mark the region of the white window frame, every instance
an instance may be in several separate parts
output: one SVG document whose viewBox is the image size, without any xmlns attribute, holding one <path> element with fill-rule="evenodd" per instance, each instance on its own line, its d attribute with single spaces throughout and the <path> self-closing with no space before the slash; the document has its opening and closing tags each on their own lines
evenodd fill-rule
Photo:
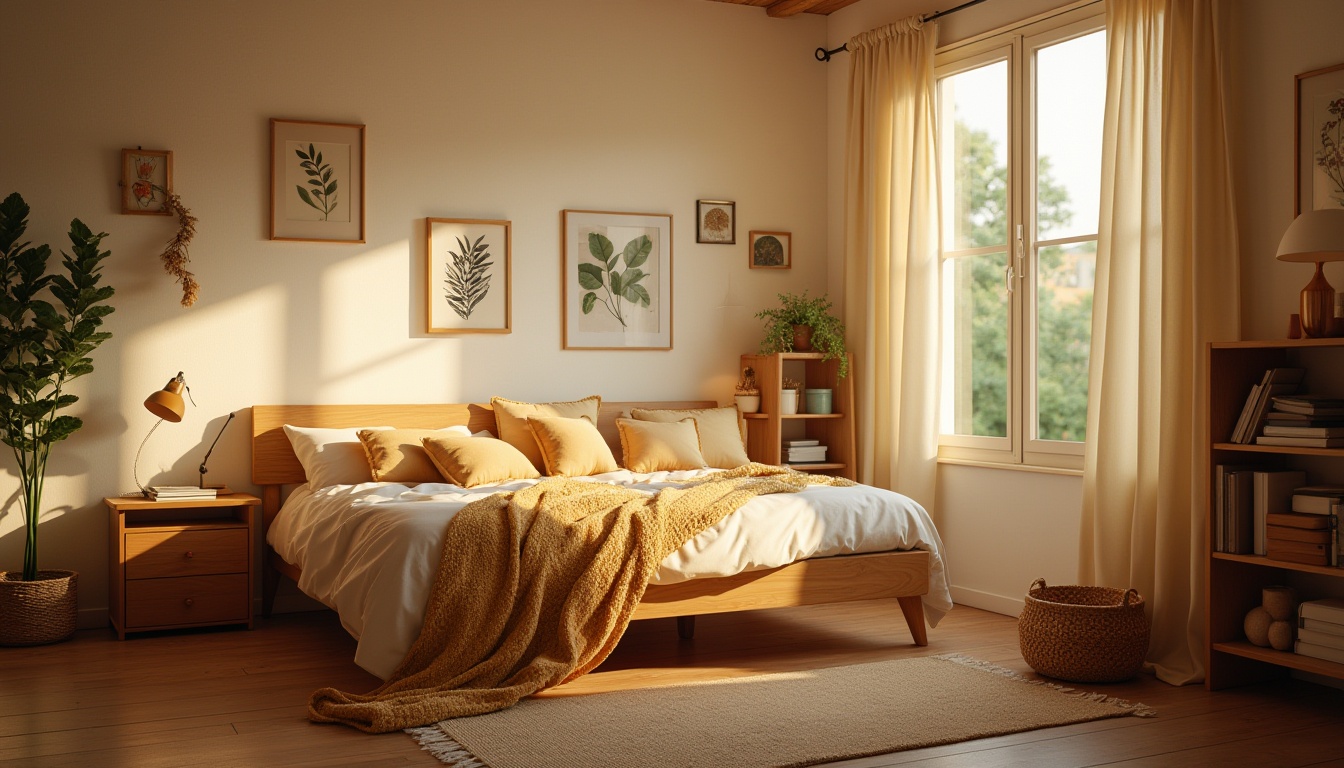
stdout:
<svg viewBox="0 0 1344 768">
<path fill-rule="evenodd" d="M 1087 1 L 940 49 L 935 55 L 935 77 L 939 79 L 1005 59 L 1008 63 L 1008 175 L 1006 248 L 1015 283 L 1008 308 L 1007 437 L 943 434 L 939 435 L 939 462 L 984 465 L 1074 473 L 1081 472 L 1085 442 L 1037 439 L 1036 382 L 1036 255 L 1041 248 L 1098 240 L 1096 234 L 1035 241 L 1036 223 L 1036 173 L 1030 169 L 1036 152 L 1034 104 L 1035 50 L 1105 29 L 1104 3 Z M 999 246 L 945 251 L 940 227 L 939 275 L 945 259 L 1000 251 Z M 940 316 L 946 321 L 946 307 Z"/>
</svg>

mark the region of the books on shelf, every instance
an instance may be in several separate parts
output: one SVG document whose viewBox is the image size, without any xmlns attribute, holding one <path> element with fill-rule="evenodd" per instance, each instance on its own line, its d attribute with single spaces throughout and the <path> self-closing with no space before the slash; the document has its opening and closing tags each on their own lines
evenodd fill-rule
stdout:
<svg viewBox="0 0 1344 768">
<path fill-rule="evenodd" d="M 1319 542 L 1308 542 L 1268 539 L 1266 555 L 1269 559 L 1311 565 L 1326 566 L 1330 565 L 1330 556 L 1331 546 L 1328 540 Z"/>
<path fill-rule="evenodd" d="M 1253 545 L 1254 508 L 1253 503 L 1253 476 L 1258 466 L 1221 464 L 1215 467 L 1214 550 L 1220 552 L 1246 554 L 1250 553 Z"/>
<path fill-rule="evenodd" d="M 786 459 L 788 463 L 821 463 L 826 461 L 827 446 L 821 445 L 816 445 L 812 446 L 786 447 L 785 451 L 786 455 Z"/>
<path fill-rule="evenodd" d="M 1279 436 L 1275 435 L 1262 435 L 1257 437 L 1255 443 L 1261 445 L 1303 447 L 1334 448 L 1344 447 L 1344 437 Z"/>
<path fill-rule="evenodd" d="M 1301 620 L 1311 619 L 1336 624 L 1344 625 L 1344 598 L 1327 598 L 1307 601 L 1299 604 L 1298 613 Z"/>
<path fill-rule="evenodd" d="M 1264 470 L 1253 472 L 1254 519 L 1253 554 L 1264 555 L 1266 550 L 1267 515 L 1291 512 L 1292 492 L 1306 483 L 1306 473 L 1302 471 L 1278 471 Z"/>
<path fill-rule="evenodd" d="M 1326 529 L 1330 527 L 1329 516 L 1303 513 L 1289 512 L 1287 513 L 1272 513 L 1267 515 L 1267 526 L 1272 527 L 1287 527 L 1312 530 Z"/>
<path fill-rule="evenodd" d="M 1263 436 L 1300 437 L 1324 437 L 1329 438 L 1344 437 L 1344 426 L 1284 426 L 1266 423 L 1262 431 Z"/>
<path fill-rule="evenodd" d="M 1294 413 L 1315 416 L 1327 416 L 1344 417 L 1344 398 L 1340 398 L 1321 395 L 1301 394 L 1281 395 L 1272 397 L 1272 407 L 1276 410 L 1288 413 Z"/>
<path fill-rule="evenodd" d="M 1259 432 L 1262 424 L 1266 419 L 1272 403 L 1279 397 L 1294 392 L 1300 384 L 1305 374 L 1305 370 L 1298 368 L 1271 368 L 1266 371 L 1260 383 L 1252 387 L 1233 431 L 1231 442 L 1238 443 L 1250 443 Z"/>
<path fill-rule="evenodd" d="M 1308 618 L 1299 618 L 1299 628 L 1303 630 L 1309 630 L 1316 634 L 1326 634 L 1344 638 L 1344 622 L 1339 623 L 1326 621 L 1320 619 Z"/>
<path fill-rule="evenodd" d="M 1335 648 L 1344 651 L 1344 634 L 1333 633 L 1304 627 L 1300 627 L 1297 634 L 1299 640 L 1317 645 Z M 1338 625 L 1343 632 L 1344 625 Z"/>
<path fill-rule="evenodd" d="M 820 441 L 816 439 L 789 439 L 782 442 L 785 448 L 805 447 L 814 446 L 820 446 Z"/>
<path fill-rule="evenodd" d="M 1332 486 L 1305 486 L 1294 489 L 1292 497 L 1292 511 L 1302 513 L 1324 515 L 1330 514 L 1332 505 L 1344 500 L 1344 487 Z"/>
<path fill-rule="evenodd" d="M 217 498 L 218 490 L 214 488 L 203 488 L 195 486 L 150 486 L 147 490 L 149 498 L 153 500 L 205 500 Z"/>
<path fill-rule="evenodd" d="M 1340 663 L 1344 663 L 1344 649 L 1319 645 L 1299 640 L 1295 642 L 1295 652 L 1298 654 L 1311 657 Z"/>
</svg>

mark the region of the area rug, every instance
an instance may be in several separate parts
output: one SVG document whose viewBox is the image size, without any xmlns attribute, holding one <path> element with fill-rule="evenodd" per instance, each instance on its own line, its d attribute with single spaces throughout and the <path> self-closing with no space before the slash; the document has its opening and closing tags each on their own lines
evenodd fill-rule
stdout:
<svg viewBox="0 0 1344 768">
<path fill-rule="evenodd" d="M 512 708 L 485 715 L 450 720 L 407 731 L 442 762 L 454 768 L 572 768 L 579 765 L 612 768 L 775 768 L 802 766 L 1127 715 L 1152 716 L 1154 712 L 1146 706 L 1027 679 L 1012 672 L 962 655 L 917 658 L 579 696 L 527 699 Z"/>
</svg>

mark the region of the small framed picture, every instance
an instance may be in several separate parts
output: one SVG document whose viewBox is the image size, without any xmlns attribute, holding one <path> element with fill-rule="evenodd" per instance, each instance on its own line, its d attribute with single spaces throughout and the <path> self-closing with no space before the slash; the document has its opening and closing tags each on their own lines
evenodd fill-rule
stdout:
<svg viewBox="0 0 1344 768">
<path fill-rule="evenodd" d="M 786 232 L 751 231 L 749 235 L 749 267 L 755 269 L 791 269 L 791 234 Z"/>
<path fill-rule="evenodd" d="M 271 213 L 270 240 L 365 243 L 365 125 L 271 119 Z"/>
<path fill-rule="evenodd" d="M 1295 212 L 1299 214 L 1308 210 L 1344 208 L 1344 63 L 1300 74 L 1296 78 L 1296 169 L 1297 191 Z"/>
<path fill-rule="evenodd" d="M 494 220 L 427 218 L 426 225 L 427 332 L 433 334 L 470 333 L 511 333 L 511 222 Z"/>
<path fill-rule="evenodd" d="M 172 189 L 172 151 L 133 149 L 122 149 L 122 214 L 170 215 L 166 208 L 166 200 Z"/>
<path fill-rule="evenodd" d="M 730 201 L 697 200 L 697 243 L 726 244 L 735 244 L 735 203 Z"/>
</svg>

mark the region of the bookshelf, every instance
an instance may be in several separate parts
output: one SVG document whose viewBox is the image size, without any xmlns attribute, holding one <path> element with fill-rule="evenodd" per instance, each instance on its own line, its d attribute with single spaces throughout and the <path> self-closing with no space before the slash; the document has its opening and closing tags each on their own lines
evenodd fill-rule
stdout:
<svg viewBox="0 0 1344 768">
<path fill-rule="evenodd" d="M 1213 690 L 1258 682 L 1297 671 L 1335 680 L 1344 680 L 1344 665 L 1251 644 L 1246 640 L 1242 626 L 1246 613 L 1261 603 L 1261 590 L 1267 586 L 1283 584 L 1295 587 L 1301 600 L 1344 595 L 1344 569 L 1277 561 L 1262 556 L 1214 552 L 1213 539 L 1215 527 L 1215 468 L 1220 464 L 1257 464 L 1269 469 L 1305 469 L 1309 484 L 1344 484 L 1344 449 L 1330 448 L 1268 446 L 1228 442 L 1251 387 L 1259 383 L 1268 368 L 1297 367 L 1307 370 L 1302 391 L 1344 397 L 1344 338 L 1219 342 L 1209 345 L 1206 361 L 1208 423 L 1206 481 L 1209 488 L 1205 540 L 1205 646 L 1206 688 Z"/>
<path fill-rule="evenodd" d="M 826 462 L 788 465 L 804 471 L 819 472 L 856 480 L 853 383 L 855 372 L 853 358 L 850 354 L 848 377 L 838 378 L 838 361 L 822 359 L 822 353 L 787 352 L 768 355 L 741 355 L 741 367 L 753 367 L 761 394 L 761 407 L 758 413 L 744 414 L 747 433 L 747 452 L 752 461 L 776 465 L 783 464 L 782 442 L 786 439 L 815 439 L 828 447 Z M 801 398 L 797 415 L 780 413 L 781 388 L 784 377 L 800 380 L 806 388 L 832 388 L 832 412 L 828 414 L 807 414 Z"/>
</svg>

